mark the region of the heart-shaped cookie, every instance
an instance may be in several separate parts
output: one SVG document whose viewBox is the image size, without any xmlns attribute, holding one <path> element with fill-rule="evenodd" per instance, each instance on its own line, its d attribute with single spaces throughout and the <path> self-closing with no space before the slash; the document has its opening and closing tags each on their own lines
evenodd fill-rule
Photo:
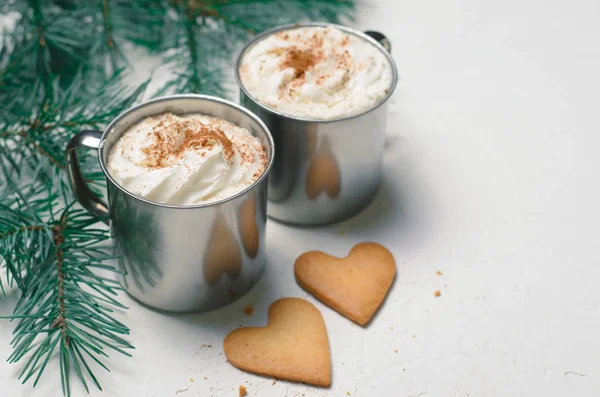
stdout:
<svg viewBox="0 0 600 397">
<path fill-rule="evenodd" d="M 216 285 L 220 279 L 222 274 L 225 273 L 234 280 L 239 276 L 241 271 L 242 261 L 241 249 L 237 240 L 227 224 L 222 214 L 218 214 L 214 222 L 210 238 L 203 261 L 203 267 L 204 279 L 210 285 Z"/>
<path fill-rule="evenodd" d="M 268 325 L 264 327 L 252 327 L 236 329 L 226 336 L 224 343 L 224 351 L 230 363 L 241 370 L 282 379 L 301 382 L 326 387 L 330 386 L 331 380 L 331 371 L 330 354 L 327 333 L 323 317 L 317 308 L 306 300 L 295 298 L 282 298 L 271 304 L 268 313 Z"/>
<path fill-rule="evenodd" d="M 308 292 L 344 316 L 362 326 L 366 325 L 371 319 L 385 298 L 391 286 L 395 276 L 396 268 L 394 257 L 386 248 L 376 243 L 360 243 L 353 247 L 348 256 L 344 258 L 337 258 L 319 251 L 313 251 L 302 254 L 295 262 L 294 271 L 297 283 Z"/>
<path fill-rule="evenodd" d="M 325 138 L 319 150 L 310 162 L 307 172 L 306 189 L 306 196 L 311 200 L 316 199 L 323 190 L 328 196 L 333 199 L 338 197 L 341 189 L 341 177 L 338 163 L 330 149 L 328 140 Z"/>
</svg>

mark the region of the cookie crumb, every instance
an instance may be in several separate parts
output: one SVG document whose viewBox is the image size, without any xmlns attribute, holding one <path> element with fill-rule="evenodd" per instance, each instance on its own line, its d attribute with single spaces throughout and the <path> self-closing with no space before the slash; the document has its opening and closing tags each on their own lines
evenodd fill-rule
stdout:
<svg viewBox="0 0 600 397">
<path fill-rule="evenodd" d="M 188 380 L 192 383 L 194 383 L 194 379 L 192 378 L 191 378 Z"/>
<path fill-rule="evenodd" d="M 395 348 L 394 353 L 398 353 L 398 350 L 396 349 Z"/>
<path fill-rule="evenodd" d="M 416 338 L 416 334 L 412 334 L 412 338 Z"/>
<path fill-rule="evenodd" d="M 245 386 L 241 385 L 239 387 L 239 397 L 243 397 L 247 395 L 247 391 Z"/>
<path fill-rule="evenodd" d="M 273 385 L 275 385 L 277 382 L 275 379 L 272 384 Z"/>
<path fill-rule="evenodd" d="M 345 232 L 343 231 L 345 230 L 341 229 L 340 232 L 341 237 L 344 237 Z"/>
<path fill-rule="evenodd" d="M 346 395 L 348 395 L 349 397 L 350 393 L 349 390 L 348 392 L 347 390 Z"/>
<path fill-rule="evenodd" d="M 252 316 L 254 311 L 254 308 L 252 306 L 248 305 L 244 307 L 244 311 L 247 316 Z"/>
<path fill-rule="evenodd" d="M 205 376 L 204 379 L 205 380 L 209 379 Z"/>
<path fill-rule="evenodd" d="M 436 275 L 440 276 L 444 274 L 439 270 L 437 270 L 436 273 Z"/>
<path fill-rule="evenodd" d="M 201 352 L 199 351 L 205 348 L 209 348 L 213 346 L 211 345 L 206 344 L 202 344 L 198 346 L 195 349 L 195 351 L 197 354 Z"/>
<path fill-rule="evenodd" d="M 434 293 L 434 297 L 440 297 L 441 295 L 441 294 L 440 290 L 436 290 Z"/>
</svg>

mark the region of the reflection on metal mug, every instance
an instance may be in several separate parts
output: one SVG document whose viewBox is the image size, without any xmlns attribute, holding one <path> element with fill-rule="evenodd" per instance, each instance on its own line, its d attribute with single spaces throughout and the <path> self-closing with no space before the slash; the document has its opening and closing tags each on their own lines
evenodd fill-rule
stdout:
<svg viewBox="0 0 600 397">
<path fill-rule="evenodd" d="M 235 74 L 240 90 L 240 103 L 260 117 L 265 123 L 273 135 L 277 150 L 271 175 L 269 179 L 268 215 L 276 220 L 298 224 L 325 224 L 349 218 L 365 208 L 373 199 L 381 182 L 382 162 L 386 136 L 387 103 L 397 84 L 397 72 L 395 64 L 389 52 L 391 48 L 389 40 L 382 33 L 370 31 L 363 33 L 350 28 L 322 23 L 309 23 L 282 26 L 266 31 L 247 44 L 238 57 Z M 306 26 L 333 26 L 347 33 L 361 37 L 381 51 L 389 62 L 392 69 L 392 83 L 386 96 L 372 108 L 360 114 L 333 120 L 317 120 L 288 116 L 269 108 L 255 100 L 245 89 L 240 79 L 239 68 L 243 57 L 247 50 L 260 40 L 279 31 L 300 28 Z"/>
<path fill-rule="evenodd" d="M 266 257 L 264 244 L 267 197 L 267 177 L 273 163 L 273 138 L 263 122 L 247 110 L 228 101 L 204 95 L 177 95 L 152 100 L 127 110 L 112 121 L 103 133 L 98 131 L 84 131 L 72 138 L 67 149 L 69 178 L 75 196 L 84 207 L 109 221 L 119 264 L 124 274 L 120 282 L 126 291 L 137 300 L 149 306 L 163 310 L 182 312 L 211 310 L 222 306 L 241 296 L 252 287 L 263 271 Z M 222 118 L 248 130 L 259 139 L 266 149 L 268 163 L 263 175 L 245 190 L 231 197 L 212 203 L 189 206 L 166 205 L 136 197 L 117 184 L 106 170 L 106 160 L 113 145 L 128 128 L 141 120 L 167 111 L 178 114 L 199 113 Z M 77 148 L 98 149 L 99 162 L 107 180 L 108 205 L 90 191 L 81 173 L 76 152 Z"/>
<path fill-rule="evenodd" d="M 257 255 L 260 243 L 260 236 L 259 229 L 256 223 L 256 213 L 257 209 L 256 207 L 257 203 L 255 195 L 251 195 L 241 206 L 240 210 L 239 233 L 241 237 L 243 248 L 244 246 L 245 251 L 250 258 L 254 258 Z"/>
<path fill-rule="evenodd" d="M 315 200 L 324 191 L 330 199 L 337 199 L 340 193 L 341 177 L 341 173 L 338 164 L 334 155 L 331 151 L 328 138 L 325 136 L 318 151 L 310 158 L 310 162 L 308 167 L 305 185 L 306 185 L 306 196 L 311 200 Z"/>
<path fill-rule="evenodd" d="M 223 214 L 219 213 L 214 221 L 206 251 L 204 255 L 203 266 L 204 280 L 211 286 L 216 285 L 224 274 L 235 280 L 240 276 L 242 265 L 242 253 L 235 235 L 231 231 Z"/>
</svg>

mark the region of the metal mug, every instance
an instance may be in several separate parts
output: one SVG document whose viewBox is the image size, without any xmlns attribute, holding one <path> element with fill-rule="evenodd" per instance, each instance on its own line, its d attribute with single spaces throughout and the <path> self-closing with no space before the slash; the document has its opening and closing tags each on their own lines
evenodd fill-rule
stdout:
<svg viewBox="0 0 600 397">
<path fill-rule="evenodd" d="M 149 306 L 166 311 L 183 312 L 212 310 L 227 304 L 246 293 L 262 274 L 265 264 L 265 234 L 268 175 L 273 163 L 274 146 L 272 136 L 263 122 L 249 111 L 226 100 L 204 95 L 176 95 L 155 99 L 138 105 L 122 113 L 108 125 L 103 133 L 99 131 L 83 131 L 71 139 L 66 151 L 70 184 L 77 200 L 88 210 L 109 220 L 119 266 L 123 273 L 120 281 L 125 290 L 137 300 Z M 222 118 L 248 130 L 263 143 L 269 159 L 265 171 L 252 185 L 235 195 L 215 202 L 197 205 L 168 205 L 150 201 L 136 196 L 119 186 L 107 171 L 106 161 L 112 146 L 129 127 L 145 118 L 165 112 L 178 114 L 199 113 Z M 97 149 L 99 162 L 107 180 L 108 205 L 89 189 L 81 173 L 76 150 L 77 148 Z"/>
<path fill-rule="evenodd" d="M 264 121 L 273 135 L 277 151 L 272 172 L 269 178 L 268 216 L 283 222 L 308 225 L 325 224 L 343 220 L 357 214 L 371 202 L 379 188 L 382 171 L 382 160 L 386 137 L 387 103 L 397 84 L 397 69 L 390 54 L 391 46 L 389 40 L 381 33 L 372 31 L 362 32 L 347 27 L 324 23 L 308 23 L 282 26 L 263 32 L 244 47 L 237 59 L 235 75 L 240 89 L 240 102 Z M 240 65 L 246 51 L 259 41 L 279 31 L 301 28 L 309 26 L 331 26 L 363 39 L 379 49 L 386 57 L 392 69 L 392 83 L 386 96 L 371 108 L 359 114 L 332 120 L 320 120 L 303 118 L 286 115 L 265 106 L 252 97 L 243 86 L 239 74 Z"/>
</svg>

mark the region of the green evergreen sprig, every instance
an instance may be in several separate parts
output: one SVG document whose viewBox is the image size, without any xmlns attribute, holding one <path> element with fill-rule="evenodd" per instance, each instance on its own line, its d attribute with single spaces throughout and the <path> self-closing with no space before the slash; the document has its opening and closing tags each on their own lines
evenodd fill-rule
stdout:
<svg viewBox="0 0 600 397">
<path fill-rule="evenodd" d="M 15 15 L 14 26 L 0 33 L 0 203 L 0 296 L 8 287 L 17 286 L 21 295 L 10 319 L 15 325 L 11 344 L 14 349 L 7 361 L 23 363 L 19 378 L 22 382 L 32 381 L 35 386 L 49 364 L 58 358 L 63 394 L 70 395 L 73 372 L 87 390 L 90 382 L 101 388 L 93 369 L 107 368 L 104 362 L 111 350 L 127 355 L 132 346 L 127 340 L 129 329 L 113 317 L 114 310 L 126 309 L 116 297 L 120 287 L 111 274 L 131 273 L 135 283 L 139 277 L 152 279 L 161 275 L 157 265 L 151 274 L 138 274 L 135 269 L 113 265 L 114 251 L 110 246 L 109 233 L 98 218 L 86 212 L 73 200 L 64 172 L 67 165 L 64 152 L 68 140 L 81 129 L 102 129 L 123 110 L 139 100 L 145 91 L 147 82 L 132 90 L 125 84 L 131 61 L 123 54 L 136 45 L 160 57 L 173 74 L 157 93 L 191 92 L 227 96 L 232 60 L 242 44 L 255 33 L 280 24 L 311 20 L 338 22 L 351 17 L 354 2 L 340 0 L 9 0 L 0 5 L 0 13 Z M 104 177 L 93 154 L 80 153 L 85 179 L 100 193 L 104 187 Z M 145 255 L 146 249 L 132 243 L 123 248 L 130 255 Z"/>
<path fill-rule="evenodd" d="M 158 95 L 169 93 L 199 92 L 212 95 L 224 96 L 228 94 L 228 83 L 231 79 L 232 60 L 245 42 L 254 34 L 279 25 L 311 20 L 341 23 L 344 19 L 351 20 L 354 2 L 342 0 L 279 0 L 275 1 L 257 0 L 172 0 L 175 12 L 168 14 L 167 23 L 169 28 L 163 42 L 164 59 L 175 75 L 159 90 Z"/>
<path fill-rule="evenodd" d="M 0 216 L 0 242 L 1 264 L 6 268 L 8 284 L 15 283 L 21 291 L 21 297 L 10 319 L 17 321 L 12 342 L 14 350 L 8 362 L 26 361 L 19 378 L 24 382 L 33 379 L 36 384 L 53 354 L 58 354 L 63 392 L 70 395 L 69 373 L 74 371 L 87 390 L 86 378 L 101 388 L 92 370 L 91 362 L 105 368 L 102 358 L 107 357 L 106 348 L 129 355 L 125 350 L 133 347 L 123 338 L 130 330 L 111 316 L 114 307 L 124 308 L 115 297 L 120 288 L 115 280 L 96 271 L 119 273 L 118 269 L 107 261 L 114 258 L 108 247 L 109 232 L 98 223 L 99 219 L 79 208 L 72 200 L 65 178 L 64 148 L 69 138 L 83 128 L 97 128 L 107 123 L 139 97 L 145 86 L 126 92 L 117 75 L 96 90 L 90 91 L 83 86 L 78 75 L 67 89 L 54 88 L 54 99 L 43 97 L 37 107 L 29 109 L 33 123 L 5 127 L 10 134 L 0 141 L 1 193 Z M 80 156 L 86 166 L 86 178 L 90 182 L 104 180 L 101 172 L 96 171 L 97 159 L 93 156 Z M 0 279 L 0 289 L 5 290 Z"/>
<path fill-rule="evenodd" d="M 120 288 L 114 279 L 98 275 L 96 268 L 117 272 L 117 269 L 104 262 L 112 257 L 98 244 L 108 240 L 108 231 L 94 226 L 98 222 L 95 218 L 83 210 L 68 206 L 59 217 L 37 225 L 35 219 L 25 218 L 17 230 L 21 231 L 19 238 L 13 239 L 18 247 L 29 239 L 23 238 L 28 235 L 36 241 L 36 273 L 26 272 L 21 282 L 22 297 L 15 308 L 12 319 L 19 319 L 11 343 L 15 350 L 8 359 L 10 363 L 25 359 L 27 360 L 18 378 L 25 382 L 33 377 L 36 385 L 55 350 L 59 356 L 63 389 L 64 394 L 69 394 L 69 370 L 72 368 L 87 390 L 86 378 L 90 378 L 97 387 L 101 388 L 89 364 L 90 360 L 106 369 L 100 358 L 108 356 L 105 349 L 111 349 L 123 354 L 130 355 L 125 350 L 133 347 L 121 336 L 129 334 L 127 327 L 111 317 L 112 307 L 126 308 L 116 300 L 116 293 Z M 36 344 L 41 334 L 45 335 L 41 342 Z"/>
</svg>

